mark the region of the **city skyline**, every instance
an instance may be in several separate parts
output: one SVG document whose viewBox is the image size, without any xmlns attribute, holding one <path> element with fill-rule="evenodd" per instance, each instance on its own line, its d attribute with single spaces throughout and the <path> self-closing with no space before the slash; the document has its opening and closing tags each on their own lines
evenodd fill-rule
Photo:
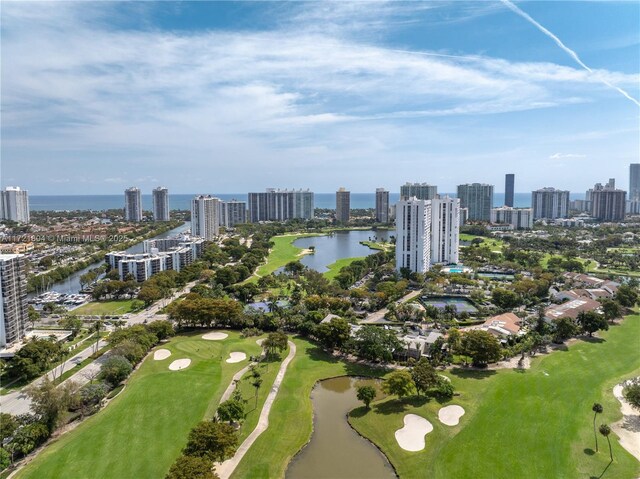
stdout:
<svg viewBox="0 0 640 479">
<path fill-rule="evenodd" d="M 260 190 L 267 185 L 303 185 L 317 191 L 331 192 L 349 176 L 351 192 L 374 191 L 382 179 L 398 186 L 410 181 L 436 183 L 441 191 L 455 191 L 455 185 L 474 182 L 502 185 L 507 172 L 516 174 L 518 191 L 531 191 L 549 185 L 572 191 L 584 191 L 597 177 L 616 177 L 621 185 L 628 183 L 628 164 L 639 162 L 638 93 L 638 4 L 589 2 L 375 3 L 84 3 L 68 2 L 45 4 L 8 2 L 2 8 L 3 71 L 2 76 L 2 187 L 18 184 L 33 194 L 117 194 L 132 183 L 146 191 L 165 183 L 176 193 L 199 191 L 232 192 Z M 358 174 L 373 166 L 376 175 Z"/>
</svg>

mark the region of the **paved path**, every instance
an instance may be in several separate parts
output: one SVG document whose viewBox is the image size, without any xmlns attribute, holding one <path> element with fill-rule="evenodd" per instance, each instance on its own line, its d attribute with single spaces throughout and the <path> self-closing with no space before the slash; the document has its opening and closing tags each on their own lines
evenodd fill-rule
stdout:
<svg viewBox="0 0 640 479">
<path fill-rule="evenodd" d="M 157 314 L 161 309 L 182 295 L 189 292 L 193 286 L 197 285 L 197 280 L 189 283 L 182 289 L 176 292 L 169 298 L 157 301 L 147 309 L 135 314 L 131 314 L 129 318 L 126 319 L 128 325 L 138 324 L 159 320 L 167 319 L 167 315 L 161 314 Z"/>
<path fill-rule="evenodd" d="M 216 472 L 221 479 L 228 479 L 231 475 L 246 453 L 261 434 L 267 429 L 269 424 L 268 417 L 272 406 L 284 377 L 287 367 L 296 354 L 296 347 L 294 343 L 289 341 L 290 350 L 288 355 L 282 363 L 276 377 L 271 390 L 268 395 L 263 406 L 258 422 L 255 428 L 240 446 L 234 456 L 220 464 L 216 463 Z"/>
<path fill-rule="evenodd" d="M 251 364 L 255 364 L 256 363 L 251 363 L 239 371 L 233 376 L 231 381 L 229 385 L 223 394 L 220 400 L 220 404 L 228 400 L 231 396 L 235 389 L 235 382 L 240 380 L 245 373 L 250 368 Z"/>
<path fill-rule="evenodd" d="M 382 309 L 368 315 L 367 318 L 360 322 L 360 324 L 364 324 L 389 323 L 385 318 L 385 316 L 388 311 L 387 307 Z M 414 298 L 422 293 L 421 289 L 409 293 L 396 302 L 397 304 L 404 303 Z"/>
</svg>

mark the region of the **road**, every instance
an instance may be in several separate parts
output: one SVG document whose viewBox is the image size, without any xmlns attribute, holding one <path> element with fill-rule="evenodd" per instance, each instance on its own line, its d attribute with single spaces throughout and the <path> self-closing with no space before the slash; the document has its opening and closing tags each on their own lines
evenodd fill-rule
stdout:
<svg viewBox="0 0 640 479">
<path fill-rule="evenodd" d="M 360 324 L 384 324 L 389 322 L 385 318 L 385 316 L 388 311 L 387 307 L 382 309 L 368 315 L 367 318 L 360 322 Z M 409 293 L 396 302 L 399 304 L 406 302 L 414 298 L 422 293 L 421 289 Z"/>
<path fill-rule="evenodd" d="M 131 314 L 126 320 L 128 325 L 139 324 L 146 322 L 148 322 L 167 319 L 167 315 L 158 313 L 162 308 L 182 295 L 189 292 L 193 286 L 197 285 L 197 281 L 194 281 L 187 284 L 183 289 L 176 292 L 169 298 L 157 302 L 140 312 L 135 314 Z"/>
</svg>

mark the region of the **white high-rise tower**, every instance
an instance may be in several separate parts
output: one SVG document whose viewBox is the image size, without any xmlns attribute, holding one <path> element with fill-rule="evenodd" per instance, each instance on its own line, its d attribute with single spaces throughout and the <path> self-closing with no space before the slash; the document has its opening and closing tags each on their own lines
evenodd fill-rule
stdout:
<svg viewBox="0 0 640 479">
<path fill-rule="evenodd" d="M 208 195 L 199 195 L 194 198 L 191 203 L 191 229 L 192 235 L 201 237 L 209 241 L 214 239 L 219 233 L 219 199 Z"/>
<path fill-rule="evenodd" d="M 460 217 L 460 199 L 444 196 L 443 198 L 431 200 L 431 263 L 457 264 L 459 257 L 459 239 Z"/>
<path fill-rule="evenodd" d="M 422 200 L 413 197 L 406 199 L 401 199 L 396 205 L 396 270 L 407 268 L 413 272 L 423 273 L 429 270 L 431 259 L 431 219 L 432 208 L 430 200 Z"/>
</svg>

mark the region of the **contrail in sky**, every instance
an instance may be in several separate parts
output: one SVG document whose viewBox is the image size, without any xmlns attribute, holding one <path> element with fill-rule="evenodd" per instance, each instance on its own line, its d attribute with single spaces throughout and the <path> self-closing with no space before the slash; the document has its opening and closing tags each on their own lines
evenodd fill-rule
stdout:
<svg viewBox="0 0 640 479">
<path fill-rule="evenodd" d="M 583 62 L 574 51 L 569 48 L 555 35 L 514 4 L 508 0 L 501 0 L 504 5 L 517 14 L 525 19 L 554 41 L 557 45 L 573 58 L 577 63 L 590 73 L 594 73 L 592 69 Z M 640 102 L 618 86 L 612 84 L 604 78 L 599 77 L 599 80 L 606 85 L 616 90 L 628 99 L 640 107 Z"/>
</svg>

